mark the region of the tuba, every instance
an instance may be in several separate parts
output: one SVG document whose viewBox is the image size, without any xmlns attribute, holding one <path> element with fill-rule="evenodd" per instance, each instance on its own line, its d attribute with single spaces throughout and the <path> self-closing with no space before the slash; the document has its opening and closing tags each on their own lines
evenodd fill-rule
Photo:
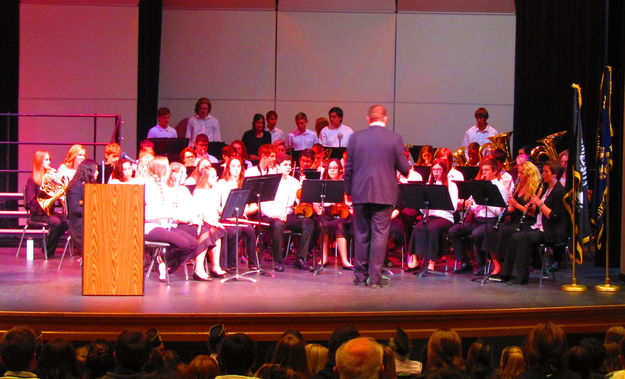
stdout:
<svg viewBox="0 0 625 379">
<path fill-rule="evenodd" d="M 468 160 L 466 159 L 465 152 L 465 147 L 463 146 L 455 150 L 452 154 L 453 160 L 455 160 L 458 167 L 459 166 L 467 166 L 468 164 Z"/>
<path fill-rule="evenodd" d="M 488 152 L 500 149 L 504 151 L 506 155 L 506 161 L 504 164 L 504 169 L 508 171 L 514 166 L 515 162 L 512 157 L 510 146 L 510 141 L 513 131 L 499 134 L 487 138 L 492 142 L 484 144 L 480 146 L 479 151 L 480 158 L 482 158 L 488 154 Z"/>
<path fill-rule="evenodd" d="M 542 143 L 542 145 L 537 146 L 531 150 L 530 155 L 531 160 L 535 162 L 539 162 L 541 156 L 546 156 L 548 160 L 558 160 L 558 153 L 556 149 L 555 143 L 557 139 L 564 135 L 567 131 L 561 131 L 549 135 L 544 137 L 537 140 L 537 142 Z"/>
<path fill-rule="evenodd" d="M 52 213 L 52 205 L 65 194 L 69 183 L 69 178 L 61 174 L 56 169 L 50 169 L 43 177 L 41 186 L 36 198 L 41 207 L 49 217 Z"/>
</svg>

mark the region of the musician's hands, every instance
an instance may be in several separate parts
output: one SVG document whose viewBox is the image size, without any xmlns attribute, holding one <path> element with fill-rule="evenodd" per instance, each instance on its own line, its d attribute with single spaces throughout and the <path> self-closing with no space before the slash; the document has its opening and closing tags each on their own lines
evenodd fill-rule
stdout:
<svg viewBox="0 0 625 379">
<path fill-rule="evenodd" d="M 466 199 L 464 203 L 465 208 L 469 208 L 473 206 L 474 205 L 474 201 L 471 199 Z"/>
<path fill-rule="evenodd" d="M 542 201 L 538 196 L 534 195 L 533 195 L 530 200 L 530 203 L 536 206 L 540 205 L 540 204 Z"/>
<path fill-rule="evenodd" d="M 322 206 L 316 203 L 313 203 L 313 209 L 318 216 L 322 215 L 323 211 Z"/>
</svg>

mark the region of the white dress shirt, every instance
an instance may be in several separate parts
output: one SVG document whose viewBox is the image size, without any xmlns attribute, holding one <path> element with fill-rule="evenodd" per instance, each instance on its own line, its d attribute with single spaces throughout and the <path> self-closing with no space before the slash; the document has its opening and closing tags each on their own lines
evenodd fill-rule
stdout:
<svg viewBox="0 0 625 379">
<path fill-rule="evenodd" d="M 320 133 L 320 142 L 323 146 L 328 147 L 347 147 L 350 137 L 354 132 L 352 128 L 348 126 L 341 123 L 337 129 L 332 129 L 328 126 L 324 127 Z"/>
</svg>

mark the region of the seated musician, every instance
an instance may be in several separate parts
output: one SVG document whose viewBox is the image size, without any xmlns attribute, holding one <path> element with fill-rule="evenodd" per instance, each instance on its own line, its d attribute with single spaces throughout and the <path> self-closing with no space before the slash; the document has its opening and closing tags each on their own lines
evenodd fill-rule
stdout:
<svg viewBox="0 0 625 379">
<path fill-rule="evenodd" d="M 293 213 L 294 205 L 298 202 L 297 191 L 302 187 L 299 181 L 290 176 L 292 159 L 289 155 L 281 154 L 276 159 L 278 173 L 283 175 L 274 200 L 261 203 L 261 210 L 264 221 L 270 223 L 271 229 L 273 258 L 275 262 L 275 270 L 280 272 L 284 271 L 283 260 L 283 250 L 282 246 L 284 238 L 284 229 L 301 232 L 298 249 L 298 255 L 294 267 L 303 270 L 310 270 L 311 268 L 306 262 L 306 258 L 308 254 L 315 228 L 314 220 L 307 218 L 301 218 Z"/>
<path fill-rule="evenodd" d="M 47 212 L 41 207 L 38 198 L 43 184 L 60 180 L 62 176 L 55 170 L 51 166 L 51 156 L 49 152 L 45 151 L 35 151 L 33 159 L 33 167 L 32 176 L 28 178 L 25 188 L 25 207 L 30 213 L 30 219 L 34 221 L 44 222 L 48 224 L 49 228 L 49 232 L 46 241 L 46 247 L 42 246 L 42 252 L 47 251 L 47 257 L 50 258 L 54 257 L 55 251 L 60 238 L 68 228 L 67 220 L 64 214 L 55 211 L 53 203 Z"/>
<path fill-rule="evenodd" d="M 196 185 L 197 182 L 202 171 L 209 167 L 212 167 L 212 165 L 208 158 L 204 157 L 198 161 L 196 166 L 192 173 L 186 179 L 184 184 L 189 186 Z"/>
<path fill-rule="evenodd" d="M 464 200 L 464 208 L 473 216 L 471 220 L 464 220 L 464 222 L 453 226 L 449 229 L 449 238 L 453 245 L 456 258 L 462 262 L 461 267 L 453 272 L 458 274 L 465 272 L 472 271 L 472 267 L 467 257 L 465 249 L 465 239 L 470 238 L 474 245 L 478 267 L 477 275 L 484 275 L 485 271 L 486 253 L 483 249 L 482 242 L 488 225 L 489 230 L 493 228 L 496 218 L 503 209 L 503 208 L 475 204 L 474 200 L 471 196 L 469 199 Z M 505 202 L 508 198 L 508 192 L 501 181 L 496 176 L 498 168 L 498 164 L 494 159 L 484 158 L 481 163 L 480 170 L 481 179 L 496 185 Z"/>
<path fill-rule="evenodd" d="M 243 161 L 241 157 L 232 157 L 226 164 L 222 178 L 216 183 L 214 190 L 218 198 L 218 205 L 221 214 L 231 190 L 240 188 L 244 180 L 245 172 Z M 237 264 L 236 247 L 237 242 L 236 237 L 237 231 L 235 226 L 226 226 L 227 241 L 227 245 L 225 249 L 222 248 L 221 265 L 229 270 L 234 270 Z M 253 226 L 240 223 L 238 230 L 239 238 L 245 239 L 245 244 L 248 256 L 249 269 L 254 270 L 258 269 L 258 265 L 256 251 L 256 238 Z M 245 220 L 249 214 L 257 212 L 257 204 L 249 204 L 242 211 L 240 217 Z"/>
<path fill-rule="evenodd" d="M 243 160 L 245 164 L 246 170 L 252 168 L 253 164 L 250 160 L 247 150 L 245 146 L 241 140 L 234 140 L 231 144 L 231 146 L 235 149 L 236 155 L 243 159 Z M 259 157 L 260 159 L 260 154 Z"/>
<path fill-rule="evenodd" d="M 78 167 L 87 157 L 87 151 L 82 145 L 76 144 L 72 145 L 68 151 L 64 161 L 59 167 L 58 171 L 61 175 L 66 176 L 70 180 L 72 179 Z"/>
<path fill-rule="evenodd" d="M 182 162 L 183 163 L 185 167 L 195 167 L 195 165 L 196 155 L 195 150 L 190 147 L 185 147 L 180 153 L 180 162 Z"/>
<path fill-rule="evenodd" d="M 352 269 L 353 265 L 349 261 L 347 255 L 347 238 L 346 234 L 351 228 L 352 209 L 345 202 L 336 204 L 332 203 L 327 203 L 325 209 L 322 211 L 320 204 L 315 204 L 316 217 L 315 217 L 318 229 L 321 230 L 322 222 L 322 218 L 324 228 L 321 232 L 323 236 L 321 265 L 326 266 L 328 261 L 328 252 L 330 237 L 334 235 L 343 268 L 347 270 Z M 321 179 L 328 180 L 343 180 L 343 170 L 339 160 L 335 158 L 329 160 L 326 171 L 325 170 Z"/>
<path fill-rule="evenodd" d="M 427 270 L 434 271 L 434 261 L 437 257 L 439 253 L 439 244 L 442 233 L 448 230 L 453 224 L 453 210 L 429 210 L 427 217 L 427 225 L 424 223 L 425 219 L 421 219 L 414 227 L 409 246 L 410 246 L 411 259 L 408 264 L 409 268 L 416 266 L 416 255 L 423 256 L 427 264 Z M 434 161 L 427 184 L 434 184 L 447 186 L 452 204 L 456 204 L 458 200 L 458 190 L 455 183 L 449 183 L 447 176 L 449 162 L 438 159 Z"/>
<path fill-rule="evenodd" d="M 145 240 L 150 241 L 168 243 L 172 246 L 167 249 L 167 263 L 170 273 L 174 271 L 187 260 L 193 257 L 198 246 L 197 239 L 181 229 L 172 226 L 174 218 L 178 218 L 178 210 L 174 203 L 176 199 L 175 193 L 166 185 L 170 172 L 168 158 L 159 156 L 151 160 L 148 165 L 149 176 L 145 178 Z M 164 262 L 159 262 L 159 280 L 165 281 L 167 267 Z"/>
<path fill-rule="evenodd" d="M 84 183 L 96 183 L 98 172 L 98 167 L 96 161 L 85 159 L 78 168 L 75 175 L 69 183 L 66 195 L 67 197 L 68 220 L 70 236 L 72 237 L 72 241 L 80 255 L 83 250 L 83 219 L 84 209 L 83 205 L 84 199 Z"/>
<path fill-rule="evenodd" d="M 111 175 L 111 178 L 108 182 L 108 184 L 136 184 L 133 180 L 133 167 L 130 161 L 123 158 L 120 158 L 115 166 Z"/>
<path fill-rule="evenodd" d="M 491 152 L 491 153 L 486 156 L 497 161 L 498 165 L 496 176 L 502 181 L 509 194 L 510 194 L 514 186 L 514 182 L 511 174 L 504 170 L 504 164 L 507 158 L 506 153 L 502 150 L 498 148 Z"/>
<path fill-rule="evenodd" d="M 274 146 L 271 144 L 267 144 L 260 146 L 258 154 L 260 158 L 259 164 L 250 168 L 245 170 L 245 176 L 249 177 L 276 174 L 277 172 L 275 165 L 276 165 L 276 154 Z"/>
<path fill-rule="evenodd" d="M 499 277 L 502 281 L 506 282 L 511 280 L 514 266 L 516 267 L 520 284 L 527 284 L 529 279 L 529 267 L 533 249 L 540 243 L 560 243 L 566 241 L 569 221 L 568 214 L 564 207 L 563 199 L 565 191 L 557 178 L 557 173 L 559 169 L 559 162 L 549 161 L 544 164 L 542 176 L 544 182 L 547 186 L 542 196 L 532 195 L 529 201 L 531 205 L 536 206 L 538 211 L 535 224 L 528 230 L 523 230 L 512 234 L 510 244 L 504 262 L 502 271 Z"/>
<path fill-rule="evenodd" d="M 516 230 L 527 230 L 535 221 L 535 208 L 528 202 L 534 194 L 541 195 L 542 185 L 542 181 L 540 173 L 537 167 L 529 161 L 525 161 L 520 166 L 518 172 L 518 181 L 511 195 L 508 200 L 508 207 L 505 215 L 501 213 L 495 225 L 497 230 L 491 231 L 485 239 L 485 243 L 484 250 L 490 251 L 493 259 L 494 267 L 492 274 L 493 276 L 501 272 L 500 258 L 504 258 L 510 246 L 510 236 Z"/>
<path fill-rule="evenodd" d="M 479 150 L 480 146 L 479 143 L 475 142 L 471 142 L 468 146 L 467 148 L 468 166 L 478 166 L 480 161 L 480 157 Z"/>
<path fill-rule="evenodd" d="M 214 187 L 217 180 L 217 176 L 215 168 L 209 166 L 199 171 L 199 175 L 193 195 L 193 201 L 195 209 L 199 212 L 201 227 L 199 234 L 199 243 L 210 257 L 211 263 L 210 275 L 214 277 L 224 277 L 227 273 L 221 268 L 221 253 L 222 239 L 227 235 L 224 227 L 219 221 L 219 197 Z M 203 259 L 201 264 L 203 265 Z"/>
<path fill-rule="evenodd" d="M 433 162 L 435 152 L 434 148 L 430 145 L 424 145 L 420 150 L 418 159 L 416 163 L 417 166 L 431 166 Z"/>
</svg>

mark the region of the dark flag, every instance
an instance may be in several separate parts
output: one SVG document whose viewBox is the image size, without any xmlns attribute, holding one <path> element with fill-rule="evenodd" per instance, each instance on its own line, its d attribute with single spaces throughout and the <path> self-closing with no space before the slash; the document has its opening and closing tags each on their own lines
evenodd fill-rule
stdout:
<svg viewBox="0 0 625 379">
<path fill-rule="evenodd" d="M 608 175 L 612 168 L 613 164 L 613 157 L 612 142 L 613 132 L 611 122 L 611 105 L 612 83 L 611 79 L 612 71 L 612 66 L 605 66 L 601 83 L 601 103 L 600 120 L 597 128 L 596 143 L 596 158 L 597 166 L 595 182 L 595 189 L 593 193 L 593 204 L 595 211 L 591 220 L 594 225 L 594 231 L 596 238 L 597 251 L 602 248 L 604 233 L 604 221 L 605 209 L 608 192 Z"/>
<path fill-rule="evenodd" d="M 581 264 L 583 260 L 582 245 L 588 243 L 590 239 L 590 232 L 588 210 L 588 184 L 585 151 L 583 140 L 581 116 L 581 106 L 582 102 L 581 93 L 581 87 L 577 84 L 572 84 L 573 92 L 573 111 L 572 138 L 569 150 L 569 162 L 567 169 L 566 192 L 564 199 L 564 204 L 571 217 L 576 222 L 573 226 L 575 235 L 575 245 L 571 254 L 575 258 L 577 263 Z M 574 201 L 575 207 L 571 207 Z"/>
</svg>

